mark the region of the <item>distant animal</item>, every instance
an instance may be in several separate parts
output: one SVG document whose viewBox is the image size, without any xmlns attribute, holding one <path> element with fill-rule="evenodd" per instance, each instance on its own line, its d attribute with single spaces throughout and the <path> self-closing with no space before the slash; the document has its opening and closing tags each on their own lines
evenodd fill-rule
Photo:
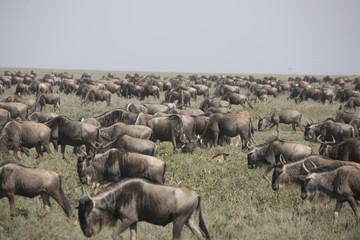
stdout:
<svg viewBox="0 0 360 240">
<path fill-rule="evenodd" d="M 118 108 L 118 109 L 111 110 L 106 112 L 101 115 L 93 117 L 101 124 L 102 127 L 108 127 L 116 123 L 121 122 L 127 124 L 135 124 L 136 119 L 138 115 L 137 113 L 129 112 L 123 109 Z"/>
<path fill-rule="evenodd" d="M 151 156 L 156 156 L 157 154 L 158 149 L 157 144 L 150 140 L 132 137 L 125 134 L 117 137 L 113 140 L 100 148 L 98 151 L 100 153 L 104 152 L 112 148 L 120 148 L 125 150 L 125 151 L 138 153 Z"/>
<path fill-rule="evenodd" d="M 345 105 L 340 105 L 339 110 L 345 109 L 343 110 L 345 110 L 349 108 L 353 108 L 354 110 L 355 111 L 356 111 L 356 107 L 359 106 L 360 106 L 360 97 L 351 97 L 343 104 Z"/>
<path fill-rule="evenodd" d="M 45 112 L 45 108 L 46 104 L 52 104 L 54 108 L 54 112 L 55 112 L 57 108 L 60 112 L 60 95 L 58 94 L 54 94 L 50 93 L 48 94 L 42 94 L 38 96 L 36 103 L 36 108 L 37 110 L 39 105 L 40 107 L 40 111 L 42 111 L 44 109 Z"/>
<path fill-rule="evenodd" d="M 146 126 L 138 125 L 132 125 L 119 122 L 109 127 L 101 128 L 100 130 L 100 134 L 101 138 L 107 140 L 107 141 L 111 141 L 121 135 L 125 134 L 130 136 L 133 137 L 144 139 L 149 139 L 152 135 L 152 129 Z"/>
<path fill-rule="evenodd" d="M 97 183 L 95 191 L 97 191 L 97 188 L 102 185 L 109 182 L 116 182 L 125 178 L 133 178 L 137 177 L 146 179 L 157 184 L 164 184 L 165 180 L 166 164 L 161 160 L 155 157 L 131 152 L 127 152 L 119 149 L 111 149 L 103 153 L 96 154 L 95 157 L 82 156 L 78 156 L 78 162 L 77 166 L 79 179 L 82 184 L 89 184 L 96 181 Z"/>
<path fill-rule="evenodd" d="M 111 92 L 107 90 L 97 89 L 91 89 L 86 95 L 84 100 L 81 104 L 81 105 L 85 105 L 89 103 L 90 102 L 94 103 L 97 101 L 102 101 L 100 102 L 106 101 L 108 107 L 111 103 Z"/>
<path fill-rule="evenodd" d="M 288 124 L 292 124 L 293 133 L 296 131 L 295 126 L 296 124 L 304 133 L 304 126 L 300 123 L 302 115 L 301 113 L 295 110 L 281 109 L 275 109 L 272 111 L 264 117 L 260 117 L 259 120 L 258 125 L 258 129 L 259 131 L 263 131 L 266 127 L 270 126 L 270 129 L 276 125 L 277 137 L 279 137 L 279 124 L 281 123 Z"/>
<path fill-rule="evenodd" d="M 337 224 L 338 217 L 344 202 L 348 202 L 354 213 L 356 218 L 356 222 L 359 222 L 360 218 L 359 209 L 358 211 L 357 203 L 360 199 L 360 169 L 352 165 L 344 164 L 338 164 L 313 170 L 308 175 L 300 175 L 299 178 L 302 182 L 302 186 L 301 197 L 303 200 L 307 199 L 312 200 L 319 193 L 336 199 L 336 204 L 334 212 L 334 224 Z"/>
<path fill-rule="evenodd" d="M 207 98 L 201 103 L 200 107 L 199 107 L 202 111 L 207 112 L 208 108 L 213 107 L 225 107 L 230 108 L 230 103 L 227 101 L 223 100 L 211 99 Z"/>
<path fill-rule="evenodd" d="M 15 203 L 14 199 L 15 195 L 18 195 L 32 198 L 39 195 L 41 196 L 47 215 L 51 210 L 51 205 L 49 200 L 50 196 L 61 206 L 69 221 L 70 219 L 71 207 L 63 191 L 61 181 L 61 176 L 54 172 L 48 170 L 26 167 L 18 163 L 6 161 L 0 165 L 0 200 L 3 196 L 8 198 L 12 215 L 16 215 Z"/>
<path fill-rule="evenodd" d="M 130 228 L 130 239 L 136 239 L 137 229 L 137 221 L 143 221 L 157 225 L 165 226 L 173 221 L 173 239 L 180 239 L 182 229 L 185 223 L 199 240 L 209 240 L 210 237 L 202 216 L 201 197 L 196 193 L 186 189 L 153 184 L 141 179 L 130 179 L 119 183 L 113 187 L 104 192 L 91 197 L 87 192 L 80 198 L 79 202 L 78 213 L 80 225 L 83 233 L 86 237 L 90 237 L 100 232 L 105 223 L 115 223 L 116 219 L 121 219 L 121 224 L 117 230 L 112 234 L 112 238 L 115 239 L 128 228 Z M 196 223 L 196 216 L 199 211 L 199 224 Z"/>
<path fill-rule="evenodd" d="M 227 92 L 221 99 L 227 101 L 231 103 L 229 104 L 237 104 L 241 105 L 244 110 L 245 108 L 245 103 L 247 103 L 250 108 L 253 109 L 252 105 L 251 105 L 246 96 L 238 93 Z"/>
</svg>

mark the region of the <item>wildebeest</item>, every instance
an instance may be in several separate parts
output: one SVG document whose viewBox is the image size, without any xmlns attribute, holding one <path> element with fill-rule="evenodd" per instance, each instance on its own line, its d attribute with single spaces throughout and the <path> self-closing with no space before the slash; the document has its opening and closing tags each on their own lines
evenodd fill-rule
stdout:
<svg viewBox="0 0 360 240">
<path fill-rule="evenodd" d="M 246 96 L 238 93 L 234 93 L 228 92 L 220 99 L 230 102 L 230 104 L 240 104 L 244 110 L 246 108 L 245 105 L 246 102 L 252 110 L 253 109 L 252 105 L 251 105 Z"/>
<path fill-rule="evenodd" d="M 96 186 L 96 191 L 99 186 L 108 182 L 116 182 L 122 179 L 138 177 L 147 179 L 152 182 L 159 184 L 164 184 L 165 178 L 166 164 L 161 160 L 155 157 L 131 152 L 127 152 L 119 149 L 111 149 L 106 152 L 97 154 L 92 158 L 84 156 L 78 156 L 78 162 L 77 166 L 79 179 L 82 184 L 89 184 L 95 181 L 99 182 Z"/>
<path fill-rule="evenodd" d="M 103 152 L 108 150 L 112 148 L 120 148 L 130 152 L 134 152 L 146 155 L 155 156 L 157 155 L 157 151 L 158 149 L 157 144 L 150 140 L 132 137 L 125 134 L 124 134 L 117 137 L 116 138 L 99 149 L 99 152 Z"/>
<path fill-rule="evenodd" d="M 53 144 L 56 151 L 58 150 L 58 145 L 61 145 L 61 151 L 64 159 L 65 157 L 65 149 L 66 145 L 77 147 L 85 144 L 87 153 L 91 151 L 95 154 L 96 150 L 96 143 L 99 142 L 100 134 L 100 130 L 96 127 L 91 124 L 74 121 L 64 116 L 58 116 L 45 123 L 49 127 L 52 129 L 51 134 Z"/>
<path fill-rule="evenodd" d="M 94 103 L 97 101 L 102 101 L 100 102 L 106 101 L 108 107 L 109 105 L 110 107 L 111 99 L 111 92 L 107 90 L 97 89 L 90 89 L 92 90 L 88 91 L 83 102 L 80 104 L 83 105 L 87 104 L 90 102 Z"/>
<path fill-rule="evenodd" d="M 141 94 L 140 99 L 140 100 L 144 100 L 146 98 L 144 97 L 149 97 L 151 95 L 155 98 L 159 99 L 160 95 L 160 90 L 158 86 L 146 84 Z"/>
<path fill-rule="evenodd" d="M 341 163 L 344 164 L 351 164 L 360 167 L 360 164 L 354 162 L 335 160 L 326 156 L 318 155 L 312 155 L 299 161 L 287 163 L 280 161 L 274 169 L 272 180 L 272 189 L 276 191 L 283 187 L 287 184 L 295 184 L 301 186 L 301 182 L 298 178 L 298 176 L 307 174 L 314 169 L 321 167 L 328 166 Z"/>
<path fill-rule="evenodd" d="M 339 110 L 343 109 L 344 107 L 344 111 L 345 110 L 349 108 L 353 108 L 355 112 L 356 111 L 356 107 L 359 106 L 360 106 L 360 97 L 351 97 L 343 104 L 345 105 L 340 105 Z"/>
<path fill-rule="evenodd" d="M 6 161 L 0 165 L 0 198 L 4 197 L 8 198 L 12 215 L 16 215 L 15 203 L 14 199 L 15 195 L 18 195 L 32 198 L 39 195 L 42 197 L 43 202 L 47 215 L 51 210 L 51 205 L 49 200 L 50 196 L 55 199 L 58 204 L 62 207 L 69 220 L 70 218 L 71 208 L 69 202 L 65 196 L 61 184 L 61 176 L 54 172 L 48 170 L 26 167 L 18 163 Z"/>
<path fill-rule="evenodd" d="M 229 102 L 224 100 L 212 99 L 206 98 L 201 104 L 199 108 L 203 111 L 206 112 L 207 112 L 208 108 L 213 107 L 230 107 L 230 103 Z"/>
<path fill-rule="evenodd" d="M 344 140 L 348 138 L 352 138 L 355 137 L 355 130 L 352 125 L 343 123 L 335 122 L 334 121 L 332 118 L 325 120 L 322 123 L 318 124 L 314 124 L 309 127 L 315 132 L 320 133 L 317 137 L 317 139 L 321 144 L 325 141 L 335 141 L 339 142 Z"/>
<path fill-rule="evenodd" d="M 107 127 L 119 122 L 121 122 L 127 124 L 135 124 L 136 119 L 138 114 L 137 113 L 129 112 L 123 109 L 113 109 L 115 110 L 108 111 L 104 113 L 101 115 L 94 117 L 101 125 L 103 127 Z"/>
<path fill-rule="evenodd" d="M 94 125 L 96 127 L 100 128 L 101 126 L 100 122 L 94 118 L 85 118 L 81 117 L 79 120 L 80 122 L 87 123 Z"/>
<path fill-rule="evenodd" d="M 351 121 L 355 119 L 360 118 L 360 113 L 341 112 L 337 112 L 335 119 L 336 122 L 346 123 L 350 123 Z"/>
<path fill-rule="evenodd" d="M 144 139 L 149 139 L 152 135 L 152 129 L 146 126 L 138 125 L 130 125 L 123 123 L 119 122 L 109 127 L 103 128 L 100 129 L 100 134 L 101 138 L 106 139 L 104 140 L 110 141 L 119 136 L 122 135 L 126 134 L 132 137 L 134 137 Z"/>
<path fill-rule="evenodd" d="M 180 239 L 182 229 L 184 225 L 188 226 L 198 239 L 206 240 L 210 239 L 210 237 L 202 216 L 201 197 L 196 193 L 187 189 L 171 187 L 153 184 L 141 179 L 131 179 L 122 182 L 102 193 L 91 197 L 86 193 L 79 199 L 78 215 L 81 228 L 86 237 L 90 237 L 101 231 L 102 227 L 106 224 L 113 224 L 117 219 L 121 219 L 121 224 L 117 230 L 112 234 L 113 240 L 130 226 L 130 235 L 131 239 L 136 239 L 138 221 L 145 221 L 152 224 L 164 226 L 173 221 L 173 239 Z M 198 211 L 199 213 L 199 224 L 196 223 L 196 217 Z"/>
<path fill-rule="evenodd" d="M 357 205 L 357 201 L 360 200 L 360 169 L 352 165 L 344 164 L 336 164 L 316 169 L 307 175 L 300 175 L 299 178 L 302 182 L 302 186 L 301 197 L 303 200 L 307 199 L 312 200 L 318 194 L 323 194 L 331 198 L 336 198 L 336 206 L 334 212 L 334 224 L 336 224 L 343 202 L 348 202 L 354 212 L 357 222 L 359 222 L 360 216 Z"/>
<path fill-rule="evenodd" d="M 32 99 L 24 99 L 17 97 L 9 97 L 5 99 L 5 102 L 15 102 L 22 103 L 26 105 L 27 105 L 29 111 L 30 109 L 30 112 L 34 112 L 36 108 L 36 100 Z"/>
<path fill-rule="evenodd" d="M 28 120 L 42 123 L 46 122 L 60 115 L 56 114 L 58 113 L 41 112 L 34 112 L 28 116 Z"/>
<path fill-rule="evenodd" d="M 153 118 L 147 122 L 147 126 L 149 126 L 152 130 L 153 131 L 152 140 L 155 141 L 159 140 L 160 141 L 171 141 L 173 146 L 173 151 L 175 151 L 178 143 L 180 142 L 185 143 L 187 139 L 185 138 L 187 137 L 184 129 L 184 125 L 182 120 L 180 116 L 174 115 L 169 115 L 171 116 Z"/>
<path fill-rule="evenodd" d="M 270 126 L 270 129 L 276 125 L 277 137 L 279 137 L 279 123 L 289 124 L 293 124 L 292 125 L 293 134 L 296 130 L 295 127 L 295 123 L 304 133 L 304 126 L 300 123 L 302 115 L 301 113 L 295 110 L 281 109 L 275 109 L 272 111 L 264 117 L 260 117 L 259 120 L 258 125 L 258 129 L 259 131 L 263 131 L 266 127 Z M 271 133 L 272 135 L 272 130 Z"/>
<path fill-rule="evenodd" d="M 40 107 L 40 111 L 42 111 L 44 109 L 45 112 L 45 108 L 46 104 L 53 104 L 54 110 L 55 113 L 56 109 L 59 109 L 60 112 L 60 95 L 58 94 L 52 94 L 48 93 L 50 94 L 42 94 L 39 96 L 38 97 L 36 103 L 36 107 L 37 109 L 39 105 Z"/>
<path fill-rule="evenodd" d="M 25 121 L 28 114 L 28 106 L 22 103 L 12 102 L 0 102 L 0 108 L 7 109 L 5 110 L 9 111 L 12 119 L 15 119 L 19 117 L 22 121 Z"/>
<path fill-rule="evenodd" d="M 337 159 L 345 161 L 352 161 L 360 163 L 360 139 L 356 138 L 349 138 L 337 143 L 336 142 L 330 143 L 325 143 L 321 145 L 319 150 L 319 154 L 322 154 L 334 159 Z"/>
<path fill-rule="evenodd" d="M 1 132 L 4 125 L 11 120 L 11 117 L 10 112 L 5 109 L 0 108 L 0 132 Z"/>
<path fill-rule="evenodd" d="M 17 154 L 20 149 L 27 148 L 31 148 L 35 147 L 38 155 L 38 157 L 43 155 L 41 148 L 42 145 L 48 154 L 51 154 L 49 147 L 51 129 L 44 124 L 30 121 L 25 121 L 20 123 L 16 121 L 10 121 L 5 125 L 3 130 L 0 136 L 0 152 L 7 153 L 9 149 L 14 149 L 14 156 L 18 156 L 20 158 Z"/>
<path fill-rule="evenodd" d="M 244 149 L 249 144 L 253 137 L 254 133 L 252 123 L 249 119 L 242 116 L 238 114 L 228 114 L 224 115 L 219 113 L 216 113 L 210 116 L 206 127 L 202 136 L 202 141 L 207 145 L 208 143 L 211 147 L 213 145 L 216 147 L 220 138 L 224 136 L 233 137 L 240 135 L 242 142 L 242 148 Z"/>
<path fill-rule="evenodd" d="M 248 164 L 248 168 L 252 169 L 262 165 L 268 165 L 262 177 L 269 182 L 271 181 L 265 176 L 271 171 L 271 169 L 275 167 L 280 160 L 280 154 L 286 162 L 293 162 L 297 161 L 314 153 L 312 149 L 308 146 L 298 143 L 286 142 L 282 140 L 276 138 L 268 141 L 266 143 L 255 146 L 251 151 L 247 153 Z"/>
</svg>

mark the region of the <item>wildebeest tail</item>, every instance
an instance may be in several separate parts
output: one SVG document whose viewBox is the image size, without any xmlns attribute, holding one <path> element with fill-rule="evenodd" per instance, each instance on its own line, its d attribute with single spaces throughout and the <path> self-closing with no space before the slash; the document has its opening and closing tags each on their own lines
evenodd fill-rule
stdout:
<svg viewBox="0 0 360 240">
<path fill-rule="evenodd" d="M 250 108 L 253 109 L 253 106 L 249 103 L 251 102 L 246 99 L 246 101 Z"/>
<path fill-rule="evenodd" d="M 65 208 L 63 207 L 64 210 L 68 218 L 70 215 L 71 211 L 71 207 L 69 202 L 67 198 L 66 198 L 62 188 L 62 185 L 61 176 L 59 176 L 60 186 L 60 193 L 62 201 L 65 207 Z"/>
<path fill-rule="evenodd" d="M 199 224 L 200 228 L 205 234 L 207 240 L 210 240 L 210 236 L 207 229 L 204 221 L 202 215 L 201 198 L 199 195 L 198 200 L 198 204 L 197 209 L 199 212 Z"/>
<path fill-rule="evenodd" d="M 165 183 L 165 174 L 167 167 L 166 163 L 164 163 L 164 170 L 162 176 L 162 181 L 164 185 Z"/>
</svg>

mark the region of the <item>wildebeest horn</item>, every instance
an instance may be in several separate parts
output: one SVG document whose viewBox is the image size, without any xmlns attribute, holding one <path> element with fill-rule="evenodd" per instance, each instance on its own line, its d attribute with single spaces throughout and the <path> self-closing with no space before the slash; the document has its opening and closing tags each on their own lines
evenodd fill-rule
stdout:
<svg viewBox="0 0 360 240">
<path fill-rule="evenodd" d="M 311 163 L 314 167 L 314 168 L 318 168 L 317 167 L 311 159 L 310 161 Z"/>
<path fill-rule="evenodd" d="M 320 139 L 320 137 L 323 135 L 321 134 L 317 137 L 317 141 L 322 144 L 335 144 L 336 142 L 336 141 L 333 135 L 331 135 L 333 140 L 332 141 L 328 141 L 322 142 Z"/>
<path fill-rule="evenodd" d="M 286 162 L 286 161 L 283 155 L 281 154 L 280 153 L 279 159 L 283 166 L 285 164 Z"/>
<path fill-rule="evenodd" d="M 248 148 L 249 149 L 255 149 L 251 147 L 250 142 L 247 142 L 246 145 Z"/>
<path fill-rule="evenodd" d="M 310 172 L 306 167 L 304 163 L 306 161 L 303 161 L 302 165 L 304 170 L 307 172 L 308 175 Z"/>
</svg>

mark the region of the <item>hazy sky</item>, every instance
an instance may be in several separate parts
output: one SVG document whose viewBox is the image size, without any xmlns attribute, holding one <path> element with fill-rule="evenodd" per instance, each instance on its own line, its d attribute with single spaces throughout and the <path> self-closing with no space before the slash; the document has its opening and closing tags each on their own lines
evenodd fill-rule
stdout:
<svg viewBox="0 0 360 240">
<path fill-rule="evenodd" d="M 223 0 L 214 1 L 206 0 L 184 0 L 180 1 L 162 0 L 132 0 L 126 1 L 114 0 L 110 1 L 72 0 L 61 1 L 45 0 L 0 0 L 0 67 L 113 70 L 120 71 L 139 71 L 233 73 L 334 74 L 360 74 L 360 0 L 263 0 L 235 1 Z"/>
</svg>

